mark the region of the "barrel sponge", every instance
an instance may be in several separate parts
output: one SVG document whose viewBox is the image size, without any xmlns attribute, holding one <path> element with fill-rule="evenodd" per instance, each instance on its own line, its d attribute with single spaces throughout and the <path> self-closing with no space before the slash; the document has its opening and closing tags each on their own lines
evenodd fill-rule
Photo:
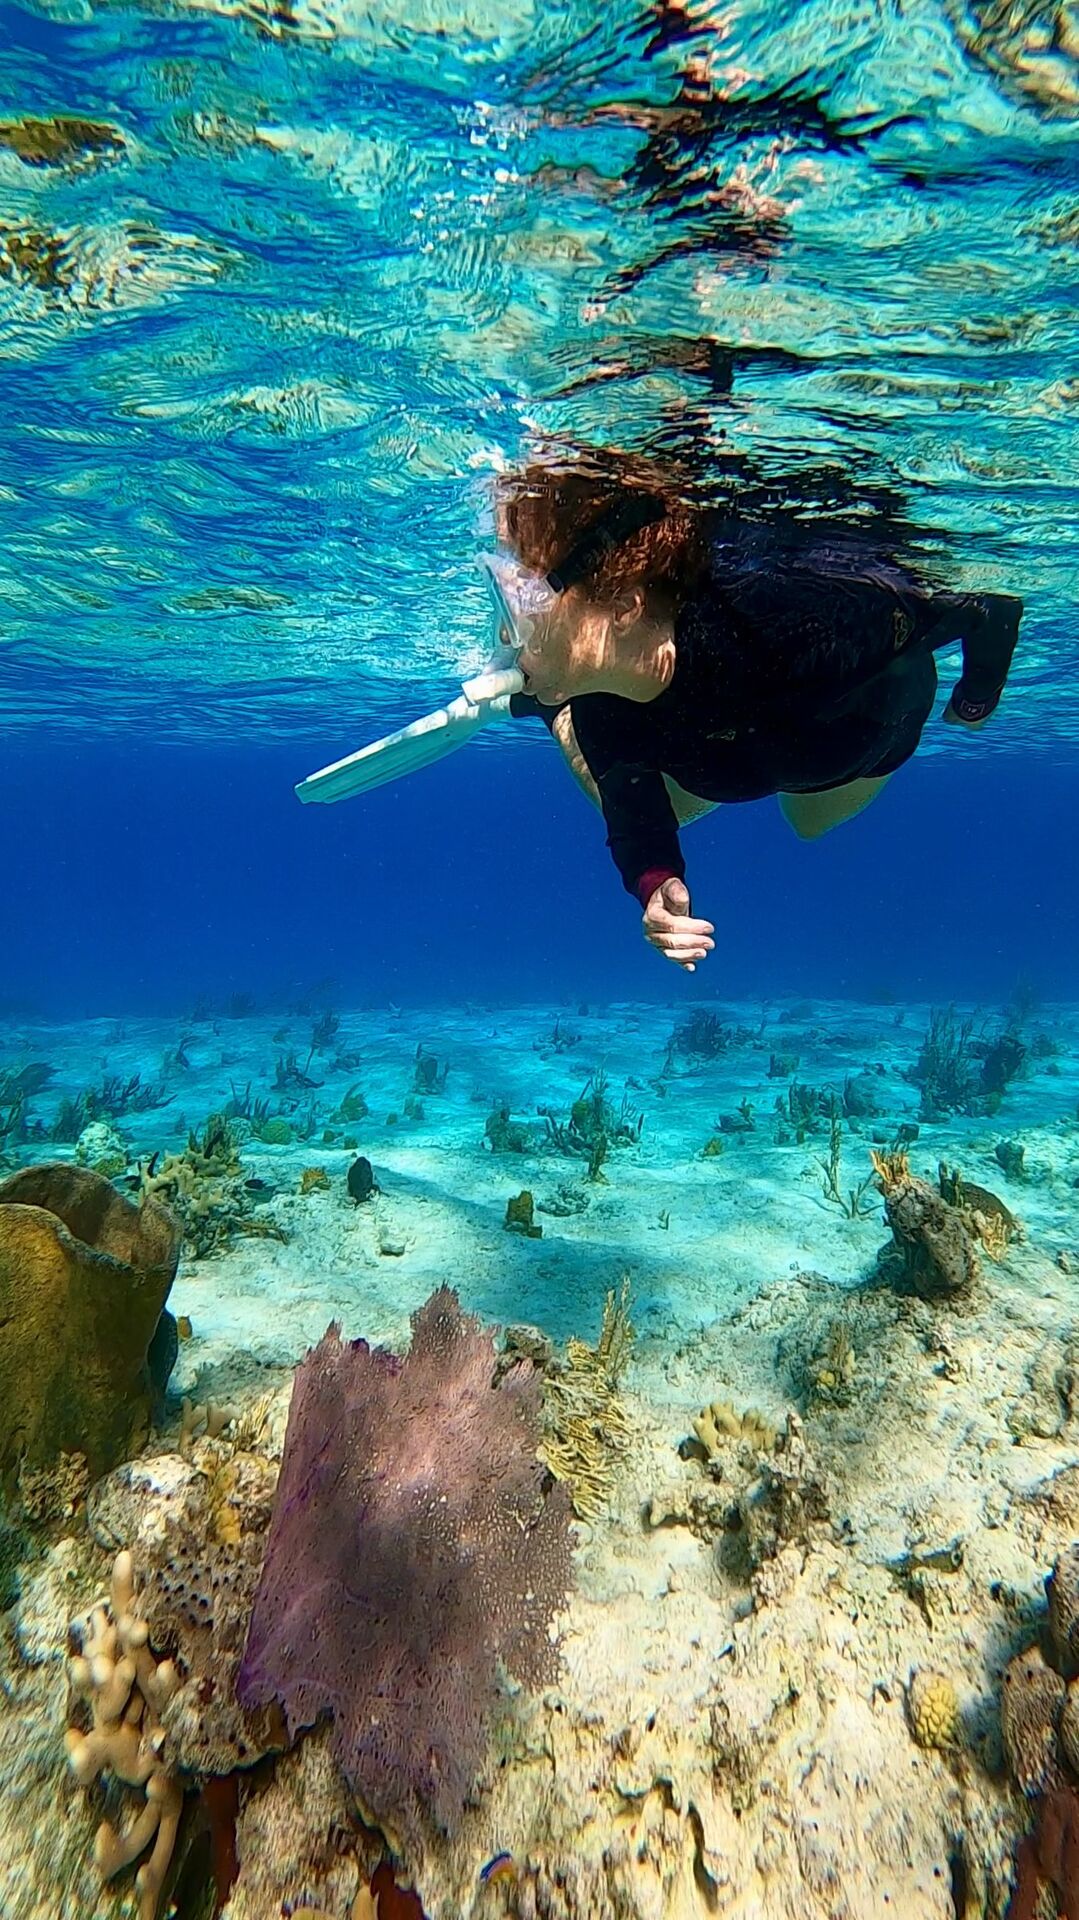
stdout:
<svg viewBox="0 0 1079 1920">
<path fill-rule="evenodd" d="M 25 1168 L 0 1183 L 0 1326 L 0 1483 L 14 1481 L 22 1464 L 29 1470 L 53 1464 L 62 1453 L 82 1453 L 94 1478 L 131 1453 L 146 1433 L 152 1398 L 147 1355 L 176 1270 L 181 1228 L 169 1210 L 153 1199 L 136 1206 L 93 1170 L 57 1162 Z"/>
</svg>

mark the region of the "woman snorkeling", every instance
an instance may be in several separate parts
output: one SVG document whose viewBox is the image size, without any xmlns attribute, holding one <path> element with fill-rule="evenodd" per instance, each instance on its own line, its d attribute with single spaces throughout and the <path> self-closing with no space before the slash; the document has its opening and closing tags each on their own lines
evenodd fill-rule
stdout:
<svg viewBox="0 0 1079 1920">
<path fill-rule="evenodd" d="M 943 715 L 949 723 L 979 728 L 998 704 L 1016 643 L 1023 603 L 1008 595 L 935 592 L 859 528 L 741 519 L 695 504 L 657 472 L 616 454 L 534 466 L 498 481 L 497 524 L 504 552 L 487 562 L 503 617 L 503 637 L 516 647 L 525 690 L 510 702 L 514 715 L 537 714 L 547 722 L 576 777 L 604 814 L 609 847 L 626 889 L 640 901 L 645 939 L 670 960 L 691 972 L 715 945 L 713 923 L 693 915 L 678 827 L 715 805 L 774 796 L 798 836 L 812 840 L 863 810 L 916 749 L 935 700 L 935 650 L 961 641 L 963 668 Z"/>
</svg>

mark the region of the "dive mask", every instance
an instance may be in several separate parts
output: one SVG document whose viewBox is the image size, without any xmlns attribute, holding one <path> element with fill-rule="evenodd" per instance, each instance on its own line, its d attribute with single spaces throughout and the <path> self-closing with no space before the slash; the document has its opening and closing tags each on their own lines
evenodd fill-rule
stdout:
<svg viewBox="0 0 1079 1920">
<path fill-rule="evenodd" d="M 537 623 L 550 613 L 557 597 L 556 591 L 547 578 L 531 571 L 507 554 L 483 555 L 481 562 L 498 621 L 500 642 L 516 651 L 527 645 L 534 635 Z"/>
</svg>

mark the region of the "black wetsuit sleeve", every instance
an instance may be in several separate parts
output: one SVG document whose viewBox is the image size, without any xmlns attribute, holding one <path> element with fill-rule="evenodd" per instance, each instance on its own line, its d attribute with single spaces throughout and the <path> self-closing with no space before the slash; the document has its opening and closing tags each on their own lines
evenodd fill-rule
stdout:
<svg viewBox="0 0 1079 1920">
<path fill-rule="evenodd" d="M 962 719 L 977 720 L 987 717 L 998 703 L 1006 681 L 1017 641 L 1024 603 L 1010 595 L 936 595 L 933 600 L 933 609 L 940 617 L 927 635 L 927 644 L 935 650 L 958 640 L 962 642 L 963 668 L 952 696 L 952 703 Z"/>
<path fill-rule="evenodd" d="M 662 776 L 657 770 L 619 757 L 640 750 L 632 715 L 613 716 L 609 699 L 600 704 L 592 698 L 570 702 L 575 734 L 585 761 L 597 786 L 608 831 L 607 843 L 627 891 L 647 904 L 642 895 L 642 881 L 647 884 L 647 896 L 667 877 L 684 877 L 685 865 L 678 838 L 677 823 Z M 511 697 L 510 711 L 513 718 L 539 717 L 552 733 L 559 708 L 543 706 L 527 694 Z M 618 700 L 613 706 L 624 709 L 626 703 Z"/>
<path fill-rule="evenodd" d="M 686 875 L 676 818 L 661 771 L 649 761 L 645 727 L 630 703 L 605 696 L 590 696 L 571 702 L 574 731 L 587 766 L 595 779 L 607 828 L 607 845 L 627 891 L 643 903 L 664 879 Z"/>
</svg>

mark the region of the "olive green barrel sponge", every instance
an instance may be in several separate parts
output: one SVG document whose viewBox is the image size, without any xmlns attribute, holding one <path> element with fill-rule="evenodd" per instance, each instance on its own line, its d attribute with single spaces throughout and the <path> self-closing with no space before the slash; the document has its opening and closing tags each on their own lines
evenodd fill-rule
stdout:
<svg viewBox="0 0 1079 1920">
<path fill-rule="evenodd" d="M 150 1198 L 135 1206 L 104 1177 L 87 1168 L 55 1162 L 24 1168 L 0 1183 L 0 1483 L 14 1487 L 20 1472 L 53 1464 L 61 1453 L 82 1453 L 94 1478 L 131 1454 L 145 1437 L 150 1417 L 151 1385 L 146 1356 L 175 1274 L 182 1228 L 168 1208 Z"/>
</svg>

